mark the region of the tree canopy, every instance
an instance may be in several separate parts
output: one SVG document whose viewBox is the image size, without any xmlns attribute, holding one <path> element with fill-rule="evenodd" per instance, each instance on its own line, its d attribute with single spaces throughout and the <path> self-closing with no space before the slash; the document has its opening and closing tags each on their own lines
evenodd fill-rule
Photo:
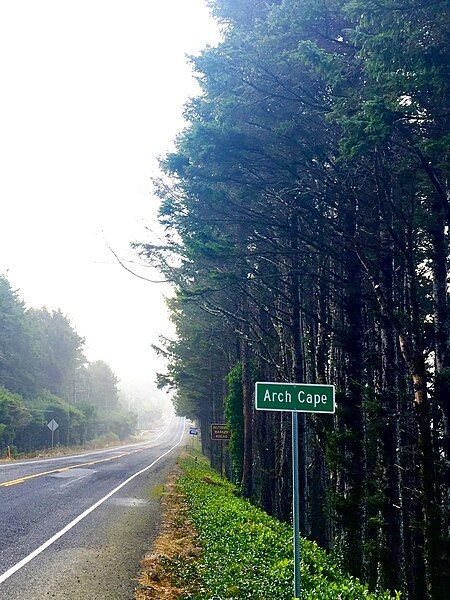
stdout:
<svg viewBox="0 0 450 600">
<path fill-rule="evenodd" d="M 0 276 L 0 455 L 5 453 L 7 445 L 15 451 L 32 451 L 49 446 L 50 434 L 46 425 L 53 418 L 60 424 L 55 433 L 56 443 L 68 445 L 80 444 L 100 436 L 111 436 L 124 439 L 134 432 L 137 422 L 137 416 L 120 405 L 118 395 L 118 380 L 109 366 L 103 361 L 88 362 L 84 355 L 84 340 L 77 332 L 67 316 L 59 310 L 37 309 L 27 309 L 17 292 L 13 289 L 5 276 Z"/>
<path fill-rule="evenodd" d="M 223 42 L 191 59 L 203 93 L 186 105 L 187 128 L 178 136 L 176 150 L 165 157 L 156 187 L 167 242 L 163 245 L 141 244 L 140 254 L 158 266 L 177 292 L 169 304 L 177 332 L 176 340 L 162 340 L 161 350 L 170 360 L 159 384 L 174 387 L 178 412 L 198 419 L 205 433 L 213 421 L 228 419 L 243 438 L 231 448 L 244 493 L 279 517 L 290 519 L 290 417 L 253 411 L 254 380 L 327 382 L 337 386 L 337 416 L 301 416 L 301 532 L 342 556 L 344 566 L 375 589 L 396 589 L 412 600 L 444 598 L 449 584 L 444 559 L 448 490 L 450 368 L 448 288 L 449 211 L 448 190 L 448 3 L 405 0 L 389 3 L 354 0 L 288 0 L 273 2 L 216 0 L 210 3 L 223 28 Z M 205 434 L 201 440 L 216 466 L 220 456 Z M 240 373 L 241 393 L 236 390 L 236 373 Z"/>
</svg>

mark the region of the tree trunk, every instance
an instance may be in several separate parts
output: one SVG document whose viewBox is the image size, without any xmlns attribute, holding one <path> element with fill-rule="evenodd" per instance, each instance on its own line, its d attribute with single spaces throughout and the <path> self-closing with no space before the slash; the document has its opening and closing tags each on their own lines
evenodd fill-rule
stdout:
<svg viewBox="0 0 450 600">
<path fill-rule="evenodd" d="M 253 436 L 252 428 L 253 414 L 253 390 L 251 372 L 250 355 L 247 336 L 243 335 L 241 341 L 242 380 L 243 390 L 243 409 L 244 431 L 243 471 L 241 484 L 243 493 L 247 498 L 251 497 L 253 490 L 252 474 L 253 456 L 252 448 L 253 444 L 252 438 Z"/>
<path fill-rule="evenodd" d="M 298 218 L 295 213 L 291 215 L 291 225 L 292 231 L 291 246 L 292 254 L 290 270 L 290 300 L 291 304 L 292 374 L 292 381 L 301 383 L 305 381 L 303 346 L 303 331 L 300 304 L 299 276 L 298 237 Z M 298 418 L 299 469 L 300 513 L 299 523 L 300 533 L 305 537 L 308 533 L 308 490 L 307 467 L 307 423 L 305 414 L 301 413 Z"/>
<path fill-rule="evenodd" d="M 449 321 L 450 319 L 448 302 L 447 275 L 447 261 L 448 245 L 446 241 L 445 226 L 445 216 L 438 203 L 434 203 L 430 226 L 432 247 L 433 291 L 433 301 L 435 365 L 435 399 L 443 414 L 444 420 L 444 431 L 443 448 L 448 462 L 450 462 L 450 383 Z"/>
<path fill-rule="evenodd" d="M 364 423 L 362 403 L 362 375 L 363 351 L 361 271 L 357 256 L 352 246 L 352 242 L 356 235 L 356 219 L 357 209 L 355 204 L 349 207 L 344 217 L 344 228 L 349 241 L 344 250 L 344 261 L 347 282 L 345 291 L 344 306 L 346 325 L 344 341 L 346 386 L 341 408 L 341 426 L 348 432 L 344 445 L 346 469 L 344 474 L 346 485 L 345 499 L 346 503 L 343 519 L 346 536 L 345 557 L 345 567 L 356 576 L 364 579 L 365 558 L 364 554 L 365 532 L 365 516 L 366 472 L 364 438 Z"/>
<path fill-rule="evenodd" d="M 380 320 L 381 358 L 381 405 L 383 420 L 382 434 L 383 454 L 386 477 L 386 500 L 384 508 L 384 535 L 386 542 L 386 547 L 381 557 L 386 587 L 392 590 L 404 591 L 406 582 L 405 567 L 403 505 L 400 471 L 400 456 L 401 444 L 399 424 L 400 412 L 398 393 L 396 386 L 396 335 L 392 324 L 387 318 L 382 316 Z M 381 222 L 379 255 L 380 271 L 384 296 L 391 307 L 394 299 L 393 279 L 394 259 L 392 243 L 385 228 Z"/>
</svg>

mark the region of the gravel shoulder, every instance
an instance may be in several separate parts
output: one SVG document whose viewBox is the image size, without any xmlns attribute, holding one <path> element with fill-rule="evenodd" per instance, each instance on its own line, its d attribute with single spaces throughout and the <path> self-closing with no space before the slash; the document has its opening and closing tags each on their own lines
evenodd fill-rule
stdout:
<svg viewBox="0 0 450 600">
<path fill-rule="evenodd" d="M 184 571 L 197 560 L 201 553 L 201 549 L 197 542 L 197 534 L 189 518 L 189 512 L 186 500 L 177 488 L 177 481 L 183 472 L 177 463 L 171 472 L 165 486 L 162 507 L 162 518 L 159 532 L 151 547 L 150 551 L 142 561 L 142 568 L 138 580 L 139 584 L 135 591 L 135 600 L 177 600 L 188 592 L 193 583 L 174 577 L 174 563 L 181 563 Z"/>
</svg>

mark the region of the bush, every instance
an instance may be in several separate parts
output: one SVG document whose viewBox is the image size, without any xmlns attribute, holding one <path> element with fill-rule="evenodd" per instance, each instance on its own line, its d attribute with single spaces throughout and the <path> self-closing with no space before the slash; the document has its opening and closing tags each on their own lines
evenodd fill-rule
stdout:
<svg viewBox="0 0 450 600">
<path fill-rule="evenodd" d="M 232 460 L 233 476 L 234 481 L 240 482 L 242 478 L 244 447 L 244 430 L 243 407 L 242 368 L 242 363 L 238 363 L 229 373 L 226 379 L 228 392 L 225 398 L 225 415 L 231 431 L 231 439 L 229 445 L 229 452 Z"/>
<path fill-rule="evenodd" d="M 120 442 L 120 439 L 115 432 L 109 432 L 99 436 L 95 438 L 90 441 L 90 445 L 99 447 L 111 445 L 115 444 Z"/>
<path fill-rule="evenodd" d="M 13 445 L 17 431 L 29 424 L 31 420 L 30 412 L 28 411 L 23 399 L 19 394 L 15 394 L 0 385 L 0 448 L 4 448 L 8 445 Z"/>
<path fill-rule="evenodd" d="M 191 594 L 190 599 L 199 600 L 216 595 L 223 599 L 280 600 L 292 600 L 293 563 L 292 554 L 292 530 L 290 526 L 275 519 L 245 500 L 234 495 L 234 486 L 223 480 L 203 463 L 198 463 L 191 458 L 181 460 L 184 475 L 178 482 L 187 499 L 192 521 L 197 530 L 203 551 L 198 567 L 201 595 Z M 380 600 L 400 597 L 385 593 L 373 594 L 357 579 L 342 573 L 335 560 L 313 542 L 302 540 L 302 600 Z"/>
<path fill-rule="evenodd" d="M 103 436 L 105 444 L 109 444 L 125 440 L 134 433 L 137 423 L 137 415 L 120 408 L 113 410 L 101 411 L 91 404 L 83 403 L 76 406 L 61 398 L 49 392 L 44 390 L 34 397 L 25 399 L 0 386 L 0 455 L 5 455 L 7 446 L 15 446 L 20 453 L 24 452 L 28 453 L 43 449 L 49 446 L 51 442 L 51 433 L 46 424 L 54 418 L 59 426 L 54 433 L 54 444 L 67 446 L 82 445 L 96 438 L 95 444 L 101 443 L 98 438 Z"/>
</svg>

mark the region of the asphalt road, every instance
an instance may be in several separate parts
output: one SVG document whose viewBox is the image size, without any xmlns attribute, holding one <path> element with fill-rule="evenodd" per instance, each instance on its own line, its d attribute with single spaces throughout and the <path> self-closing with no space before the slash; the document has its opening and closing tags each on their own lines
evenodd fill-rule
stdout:
<svg viewBox="0 0 450 600">
<path fill-rule="evenodd" d="M 86 454 L 0 465 L 0 600 L 61 598 L 71 600 L 125 600 L 133 597 L 134 583 L 132 579 L 139 572 L 139 562 L 157 531 L 160 511 L 161 486 L 180 449 L 184 434 L 184 421 L 174 418 L 169 425 L 156 432 L 145 443 L 98 451 Z"/>
</svg>

